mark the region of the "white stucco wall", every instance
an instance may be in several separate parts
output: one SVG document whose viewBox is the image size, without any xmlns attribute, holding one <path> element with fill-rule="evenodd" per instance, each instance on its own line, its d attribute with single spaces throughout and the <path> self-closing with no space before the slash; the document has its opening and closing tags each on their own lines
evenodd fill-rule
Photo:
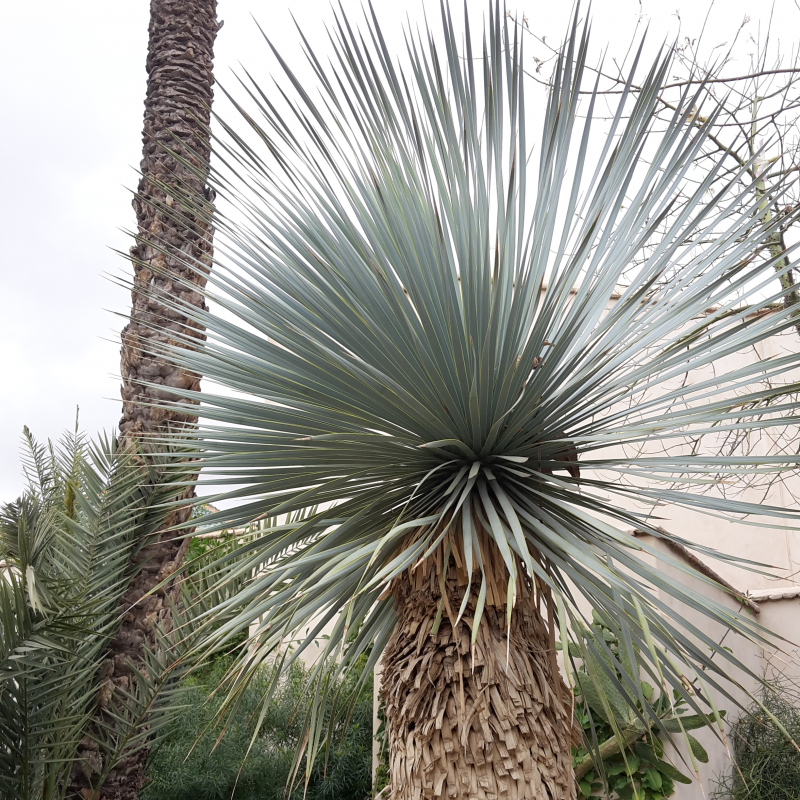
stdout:
<svg viewBox="0 0 800 800">
<path fill-rule="evenodd" d="M 759 572 L 709 554 L 697 554 L 708 566 L 739 591 L 775 597 L 784 589 L 800 585 L 800 530 L 795 530 L 798 521 L 784 518 L 736 520 L 710 516 L 672 505 L 652 506 L 624 499 L 614 501 L 631 511 L 652 514 L 651 521 L 668 532 L 700 546 L 765 565 Z M 725 643 L 756 675 L 770 677 L 780 671 L 790 677 L 800 677 L 800 596 L 780 599 L 764 599 L 759 605 L 758 623 L 788 640 L 783 646 L 785 652 L 767 652 L 707 621 L 704 616 L 689 608 L 680 609 L 686 619 L 716 641 L 726 636 Z M 726 478 L 723 484 L 705 489 L 707 494 L 720 498 L 797 509 L 800 496 L 800 476 L 791 474 L 748 477 L 743 472 Z M 794 329 L 744 351 L 731 354 L 704 367 L 683 373 L 655 390 L 660 393 L 697 383 L 800 348 L 800 339 Z M 725 749 L 709 730 L 693 733 L 709 752 L 710 762 L 699 767 L 702 786 L 696 782 L 689 786 L 678 785 L 675 800 L 699 800 L 709 791 L 716 776 L 731 767 Z M 738 451 L 764 455 L 780 452 L 798 453 L 798 428 L 792 424 L 742 442 Z M 728 594 L 685 576 L 664 561 L 658 560 L 659 569 L 731 608 L 740 609 L 740 604 Z M 705 438 L 699 453 L 713 453 L 723 450 L 722 438 Z M 754 678 L 732 675 L 746 691 L 755 692 L 759 684 Z M 734 718 L 738 715 L 731 700 L 718 695 L 714 700 Z M 664 454 L 663 442 L 656 441 L 642 445 L 643 453 Z M 668 443 L 672 454 L 689 452 L 687 443 L 673 440 Z M 797 381 L 800 376 L 786 372 L 779 377 L 782 384 Z M 731 686 L 731 694 L 741 702 L 746 702 L 746 692 Z M 671 756 L 676 766 L 687 774 L 686 765 L 674 751 Z M 751 385 L 740 389 L 740 393 L 759 390 L 760 385 L 754 380 Z M 665 545 L 648 536 L 648 542 L 677 556 Z M 662 594 L 661 600 L 674 607 L 675 601 Z M 605 453 L 618 456 L 619 450 L 610 448 Z M 606 478 L 617 479 L 610 473 Z"/>
<path fill-rule="evenodd" d="M 727 630 L 721 625 L 711 624 L 700 613 L 677 602 L 659 591 L 660 599 L 666 604 L 680 611 L 686 620 L 718 642 L 723 640 L 737 658 L 757 676 L 771 678 L 778 672 L 794 678 L 800 678 L 800 653 L 797 648 L 800 641 L 800 596 L 791 599 L 767 600 L 757 603 L 760 613 L 756 614 L 726 592 L 708 586 L 698 579 L 687 578 L 668 562 L 657 559 L 656 565 L 664 574 L 681 579 L 689 587 L 732 609 L 746 613 L 764 627 L 789 640 L 783 644 L 783 650 L 763 649 Z M 711 730 L 701 729 L 692 733 L 709 753 L 709 763 L 698 765 L 700 780 L 690 785 L 677 784 L 675 800 L 705 800 L 717 777 L 730 771 L 730 762 L 724 746 Z M 731 670 L 730 677 L 742 687 L 738 689 L 733 682 L 726 687 L 732 697 L 745 705 L 749 705 L 746 692 L 758 693 L 758 679 Z M 678 750 L 669 745 L 665 750 L 665 758 L 686 774 L 691 774 L 690 760 L 684 751 L 682 762 L 680 751 L 684 746 L 679 742 Z M 712 690 L 718 708 L 726 710 L 730 722 L 740 714 L 731 700 L 718 691 Z M 662 542 L 647 536 L 648 542 L 673 558 L 679 557 Z"/>
</svg>

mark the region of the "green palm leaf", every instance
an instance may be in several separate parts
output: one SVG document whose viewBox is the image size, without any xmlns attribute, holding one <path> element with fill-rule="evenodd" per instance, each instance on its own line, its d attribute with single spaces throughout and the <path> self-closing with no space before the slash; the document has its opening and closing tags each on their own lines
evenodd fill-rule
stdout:
<svg viewBox="0 0 800 800">
<path fill-rule="evenodd" d="M 106 648 L 119 623 L 123 598 L 140 566 L 131 557 L 164 520 L 175 494 L 170 481 L 185 478 L 185 467 L 174 470 L 154 453 L 147 464 L 136 453 L 119 450 L 116 441 L 103 438 L 91 443 L 78 433 L 67 435 L 57 446 L 41 447 L 26 429 L 28 490 L 17 502 L 0 507 L 0 730 L 0 796 L 47 800 L 66 796 L 80 743 L 92 739 L 105 762 L 79 764 L 96 784 L 125 755 L 151 741 L 174 711 L 181 654 L 191 642 L 191 617 L 186 620 L 186 647 L 164 635 L 140 665 L 131 665 L 128 693 L 123 704 L 117 696 L 105 705 L 105 716 L 93 725 L 105 678 L 102 668 L 108 656 Z"/>
<path fill-rule="evenodd" d="M 582 636 L 588 605 L 625 645 L 627 657 L 703 715 L 703 704 L 684 682 L 694 669 L 733 703 L 731 668 L 748 669 L 660 598 L 659 592 L 758 643 L 770 638 L 758 624 L 654 569 L 644 557 L 658 552 L 626 531 L 635 528 L 663 538 L 656 516 L 629 510 L 631 499 L 673 504 L 714 515 L 735 514 L 777 528 L 797 510 L 720 499 L 697 489 L 727 473 L 796 470 L 796 456 L 657 455 L 625 447 L 723 430 L 767 430 L 796 420 L 790 394 L 799 388 L 773 379 L 770 389 L 752 389 L 760 378 L 776 379 L 800 361 L 795 353 L 726 371 L 720 360 L 794 326 L 797 310 L 783 305 L 773 259 L 757 256 L 774 225 L 759 222 L 757 197 L 745 169 L 723 177 L 721 161 L 694 186 L 686 175 L 717 119 L 713 107 L 699 129 L 689 118 L 689 108 L 712 104 L 703 87 L 687 87 L 666 127 L 656 131 L 656 96 L 669 71 L 671 52 L 664 50 L 648 70 L 637 95 L 622 92 L 609 132 L 596 131 L 594 94 L 580 107 L 587 76 L 588 29 L 573 28 L 555 71 L 535 156 L 531 156 L 521 43 L 498 11 L 491 12 L 480 52 L 466 27 L 462 45 L 445 6 L 442 36 L 408 34 L 405 61 L 396 63 L 373 15 L 359 34 L 341 16 L 332 31 L 333 63 L 324 66 L 307 44 L 308 61 L 318 80 L 318 101 L 278 55 L 285 80 L 273 97 L 247 75 L 243 133 L 221 120 L 213 181 L 222 205 L 216 218 L 218 262 L 209 278 L 208 296 L 220 313 L 181 309 L 208 332 L 205 346 L 169 349 L 167 356 L 227 389 L 199 396 L 202 425 L 197 437 L 203 482 L 229 507 L 202 521 L 208 529 L 245 525 L 257 518 L 318 508 L 302 522 L 277 526 L 242 550 L 238 574 L 254 576 L 222 605 L 229 618 L 213 634 L 221 642 L 250 624 L 257 630 L 239 668 L 243 680 L 297 630 L 311 628 L 306 645 L 328 621 L 334 626 L 325 657 L 349 662 L 371 645 L 374 663 L 396 622 L 386 588 L 403 571 L 451 544 L 481 576 L 473 638 L 492 587 L 478 533 L 492 537 L 508 573 L 507 614 L 526 579 L 551 595 L 583 653 L 596 655 L 595 691 L 634 712 L 641 691 L 604 644 Z M 714 364 L 714 376 L 676 389 L 672 378 Z M 312 725 L 308 747 L 315 753 L 325 735 Z"/>
</svg>

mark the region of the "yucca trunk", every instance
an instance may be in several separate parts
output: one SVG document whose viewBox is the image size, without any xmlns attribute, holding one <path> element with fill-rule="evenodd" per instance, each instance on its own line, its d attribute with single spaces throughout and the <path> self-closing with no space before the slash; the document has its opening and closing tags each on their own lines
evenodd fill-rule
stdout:
<svg viewBox="0 0 800 800">
<path fill-rule="evenodd" d="M 392 590 L 398 622 L 383 657 L 384 667 L 382 693 L 386 708 L 392 800 L 418 800 L 422 798 L 461 798 L 473 800 L 568 800 L 575 797 L 571 750 L 575 727 L 572 719 L 571 694 L 557 672 L 553 634 L 542 613 L 547 607 L 546 594 L 533 582 L 519 588 L 509 630 L 506 624 L 507 573 L 493 540 L 481 533 L 481 553 L 487 576 L 486 603 L 474 645 L 471 636 L 481 582 L 479 569 L 468 579 L 463 556 L 451 541 L 446 576 L 442 582 L 446 544 L 426 560 L 394 580 Z M 462 618 L 454 624 L 466 590 L 472 593 Z M 440 603 L 444 583 L 444 603 Z"/>
<path fill-rule="evenodd" d="M 141 178 L 133 204 L 139 229 L 131 255 L 134 272 L 130 321 L 122 332 L 121 359 L 123 414 L 120 424 L 121 441 L 137 441 L 147 450 L 147 437 L 175 427 L 196 424 L 197 418 L 168 407 L 185 390 L 199 390 L 200 375 L 170 363 L 158 351 L 158 346 L 167 342 L 180 344 L 184 335 L 201 342 L 206 338 L 203 329 L 167 305 L 176 302 L 206 309 L 202 293 L 213 258 L 213 230 L 210 224 L 211 198 L 206 185 L 210 149 L 207 135 L 213 91 L 213 47 L 220 25 L 216 17 L 216 0 L 151 0 Z M 129 662 L 137 664 L 157 622 L 169 622 L 165 587 L 147 595 L 182 564 L 188 539 L 175 539 L 174 527 L 187 521 L 191 505 L 175 508 L 158 533 L 140 549 L 137 558 L 141 569 L 123 599 L 124 620 L 111 644 L 99 714 L 113 692 L 128 688 Z M 110 766 L 91 737 L 84 738 L 73 775 L 72 793 L 82 797 L 135 800 L 144 781 L 145 750 L 140 750 L 115 764 L 103 783 L 102 776 Z M 194 493 L 190 487 L 179 499 L 190 500 Z M 103 726 L 115 725 L 113 720 L 104 719 Z"/>
</svg>

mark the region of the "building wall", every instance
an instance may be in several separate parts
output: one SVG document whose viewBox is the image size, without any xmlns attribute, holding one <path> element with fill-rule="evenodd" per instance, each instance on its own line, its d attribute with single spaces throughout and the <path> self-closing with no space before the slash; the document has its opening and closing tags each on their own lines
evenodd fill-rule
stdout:
<svg viewBox="0 0 800 800">
<path fill-rule="evenodd" d="M 697 578 L 688 578 L 665 560 L 656 559 L 657 566 L 665 575 L 682 580 L 685 585 L 732 609 L 747 614 L 760 625 L 789 641 L 783 643 L 783 650 L 761 647 L 727 630 L 721 625 L 711 623 L 700 613 L 659 592 L 661 601 L 680 612 L 687 621 L 718 642 L 723 641 L 738 659 L 748 667 L 751 675 L 730 671 L 731 682 L 722 688 L 730 695 L 711 689 L 718 708 L 727 712 L 726 727 L 740 714 L 731 698 L 746 706 L 750 704 L 747 693 L 758 694 L 760 678 L 771 678 L 781 673 L 791 678 L 800 679 L 800 598 L 763 601 L 757 604 L 760 613 L 755 613 L 728 593 L 716 588 L 712 588 Z M 699 765 L 699 778 L 690 785 L 678 785 L 674 800 L 705 800 L 719 775 L 730 771 L 731 765 L 725 747 L 710 729 L 701 729 L 692 733 L 709 753 L 709 763 Z M 676 748 L 670 745 L 665 750 L 665 758 L 686 774 L 692 775 L 691 762 L 681 741 Z M 653 546 L 675 559 L 676 555 L 665 543 L 652 537 L 646 537 Z"/>
<path fill-rule="evenodd" d="M 631 511 L 647 515 L 650 522 L 694 545 L 754 563 L 746 564 L 714 556 L 713 552 L 695 552 L 708 567 L 741 592 L 758 596 L 759 614 L 743 609 L 763 627 L 784 638 L 783 652 L 757 646 L 725 630 L 689 607 L 677 608 L 689 622 L 718 643 L 721 639 L 750 670 L 750 676 L 731 673 L 730 698 L 717 691 L 714 701 L 734 719 L 738 714 L 734 699 L 748 706 L 747 692 L 757 693 L 760 678 L 781 674 L 800 680 L 800 596 L 762 600 L 763 595 L 779 596 L 780 590 L 800 585 L 800 531 L 795 518 L 734 519 L 721 513 L 713 516 L 672 505 L 655 505 L 622 500 L 622 504 Z M 797 510 L 800 497 L 800 476 L 792 473 L 753 475 L 743 473 L 728 475 L 722 483 L 704 488 L 704 493 L 723 500 L 740 500 L 762 506 L 766 504 Z M 704 367 L 682 373 L 651 391 L 664 392 L 693 384 L 799 349 L 800 340 L 793 328 L 744 351 L 731 354 Z M 767 435 L 744 436 L 733 449 L 723 435 L 704 438 L 698 452 L 767 455 L 779 452 L 798 453 L 798 425 L 792 424 L 774 429 Z M 700 781 L 688 786 L 678 785 L 676 800 L 699 800 L 708 794 L 717 775 L 731 768 L 725 748 L 710 730 L 693 732 L 709 753 L 710 763 L 699 766 Z M 659 570 L 733 609 L 739 610 L 743 605 L 723 591 L 682 573 L 665 560 L 656 559 Z M 671 454 L 688 453 L 695 444 L 688 439 L 668 441 Z M 656 440 L 642 444 L 644 454 L 664 454 L 665 443 Z M 669 753 L 676 767 L 690 775 L 690 760 L 682 761 L 678 751 Z M 648 541 L 674 559 L 675 553 L 662 542 L 649 536 Z M 779 379 L 787 384 L 798 380 L 799 375 L 786 373 Z M 765 385 L 755 381 L 739 392 L 756 391 Z M 677 602 L 660 592 L 662 601 L 675 608 Z M 620 455 L 620 449 L 608 448 L 604 454 Z M 637 479 L 627 480 L 624 474 L 618 480 L 636 483 Z M 675 402 L 676 411 L 683 404 Z M 610 473 L 604 477 L 616 480 Z"/>
</svg>

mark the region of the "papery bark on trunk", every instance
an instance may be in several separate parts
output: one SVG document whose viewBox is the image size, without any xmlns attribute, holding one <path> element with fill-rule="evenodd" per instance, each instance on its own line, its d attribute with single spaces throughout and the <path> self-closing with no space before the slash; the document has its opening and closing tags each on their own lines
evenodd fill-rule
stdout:
<svg viewBox="0 0 800 800">
<path fill-rule="evenodd" d="M 441 616 L 437 630 L 446 542 L 429 558 L 393 581 L 392 590 L 398 622 L 383 657 L 384 668 L 382 694 L 386 707 L 390 763 L 390 799 L 415 800 L 422 798 L 451 798 L 477 800 L 569 800 L 576 796 L 570 745 L 581 735 L 572 717 L 571 693 L 554 667 L 553 636 L 544 615 L 547 596 L 530 581 L 519 587 L 509 629 L 506 625 L 507 572 L 494 542 L 483 532 L 479 536 L 487 580 L 486 604 L 474 645 L 471 638 L 480 586 L 480 571 L 467 576 L 463 555 L 457 547 L 458 535 L 449 540 L 450 546 Z M 465 591 L 472 593 L 458 625 L 456 619 Z"/>
</svg>

